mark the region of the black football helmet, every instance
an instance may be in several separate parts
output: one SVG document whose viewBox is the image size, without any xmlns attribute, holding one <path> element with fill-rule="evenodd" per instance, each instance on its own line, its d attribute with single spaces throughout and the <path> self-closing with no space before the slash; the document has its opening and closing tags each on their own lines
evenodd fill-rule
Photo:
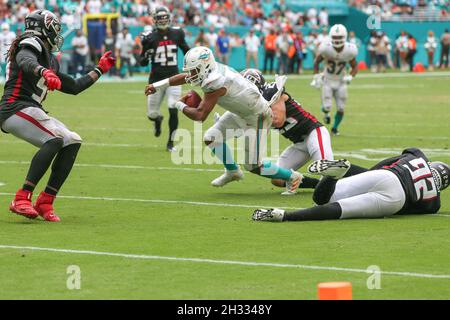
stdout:
<svg viewBox="0 0 450 320">
<path fill-rule="evenodd" d="M 431 170 L 434 178 L 436 182 L 438 189 L 441 191 L 445 189 L 449 186 L 450 182 L 450 167 L 448 164 L 441 162 L 431 162 L 430 165 Z"/>
<path fill-rule="evenodd" d="M 153 10 L 152 15 L 156 28 L 161 30 L 165 30 L 170 27 L 171 21 L 171 17 L 170 12 L 168 8 L 164 6 L 158 6 Z"/>
<path fill-rule="evenodd" d="M 247 69 L 243 69 L 245 70 L 241 71 L 241 75 L 248 80 L 256 85 L 261 92 L 262 92 L 264 87 L 266 83 L 265 79 L 263 75 L 259 70 L 251 68 Z"/>
<path fill-rule="evenodd" d="M 27 15 L 25 19 L 25 31 L 32 31 L 38 36 L 42 37 L 50 44 L 52 51 L 59 51 L 63 45 L 64 39 L 61 34 L 62 29 L 61 24 L 59 20 L 56 15 L 51 12 L 47 10 L 35 10 Z"/>
</svg>

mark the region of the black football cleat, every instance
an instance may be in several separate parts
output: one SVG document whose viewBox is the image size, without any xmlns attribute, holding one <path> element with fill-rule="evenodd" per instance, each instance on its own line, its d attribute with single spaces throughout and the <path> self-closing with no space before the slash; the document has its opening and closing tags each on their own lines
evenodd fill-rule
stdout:
<svg viewBox="0 0 450 320">
<path fill-rule="evenodd" d="M 328 125 L 331 123 L 331 118 L 329 114 L 327 112 L 324 116 L 324 122 L 327 126 Z"/>
<path fill-rule="evenodd" d="M 173 141 L 168 141 L 167 146 L 167 150 L 168 152 L 172 152 L 176 151 L 176 148 L 174 146 Z"/>
<path fill-rule="evenodd" d="M 339 131 L 337 129 L 333 128 L 331 129 L 332 135 L 336 136 L 340 135 Z"/>
<path fill-rule="evenodd" d="M 163 116 L 158 116 L 154 121 L 154 133 L 155 137 L 159 137 L 161 134 L 161 125 L 164 118 Z"/>
</svg>

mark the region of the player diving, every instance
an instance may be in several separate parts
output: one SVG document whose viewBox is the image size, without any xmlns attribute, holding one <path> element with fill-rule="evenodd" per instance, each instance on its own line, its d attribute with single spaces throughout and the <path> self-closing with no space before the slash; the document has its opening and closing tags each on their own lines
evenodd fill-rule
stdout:
<svg viewBox="0 0 450 320">
<path fill-rule="evenodd" d="M 9 73 L 5 83 L 3 96 L 0 102 L 0 126 L 2 131 L 13 135 L 39 148 L 37 152 L 32 159 L 23 187 L 18 190 L 10 206 L 10 210 L 15 213 L 31 219 L 41 216 L 44 220 L 54 222 L 60 221 L 53 208 L 53 204 L 57 194 L 71 171 L 82 142 L 81 137 L 76 133 L 68 129 L 63 123 L 47 114 L 42 105 L 48 91 L 58 90 L 64 93 L 75 95 L 87 89 L 94 83 L 115 64 L 115 58 L 111 57 L 111 52 L 106 52 L 100 59 L 96 68 L 85 75 L 75 80 L 71 77 L 59 71 L 59 65 L 52 53 L 60 50 L 64 40 L 61 34 L 61 25 L 59 20 L 52 12 L 45 10 L 37 10 L 28 14 L 25 19 L 25 32 L 13 42 L 7 56 Z M 38 197 L 33 206 L 32 202 L 32 192 L 51 165 L 51 173 L 46 188 Z"/>
<path fill-rule="evenodd" d="M 283 93 L 271 108 L 275 114 L 274 118 L 278 120 L 272 122 L 272 126 L 280 132 L 282 136 L 294 143 L 284 150 L 277 161 L 279 167 L 290 169 L 297 171 L 306 164 L 309 160 L 333 160 L 333 154 L 329 132 L 313 115 L 308 112 L 283 88 Z M 256 69 L 246 69 L 240 72 L 244 77 L 256 85 L 265 99 L 269 101 L 279 91 L 275 82 L 267 83 L 262 73 Z M 314 178 L 303 176 L 299 188 L 315 188 L 319 180 Z M 285 181 L 278 179 L 272 179 L 272 184 L 281 187 L 285 187 Z"/>
<path fill-rule="evenodd" d="M 319 47 L 317 55 L 314 61 L 314 78 L 310 85 L 318 89 L 322 88 L 322 110 L 324 113 L 324 120 L 325 124 L 330 124 L 331 120 L 330 114 L 332 107 L 332 100 L 335 99 L 337 109 L 331 131 L 333 135 L 339 135 L 338 128 L 343 119 L 345 106 L 348 95 L 347 86 L 357 74 L 358 70 L 356 59 L 358 53 L 358 49 L 354 44 L 347 42 L 347 32 L 346 27 L 340 24 L 336 24 L 330 30 L 329 35 L 330 41 L 323 42 Z M 324 61 L 324 69 L 323 73 L 319 73 L 319 67 L 322 61 Z M 346 74 L 346 68 L 348 62 L 351 67 L 350 73 Z"/>
<path fill-rule="evenodd" d="M 166 79 L 147 85 L 145 91 L 145 95 L 151 95 L 170 86 L 176 86 L 188 83 L 194 86 L 200 86 L 205 95 L 197 107 L 191 107 L 186 104 L 186 95 L 174 105 L 189 118 L 195 121 L 204 121 L 217 104 L 227 110 L 212 127 L 207 130 L 204 136 L 204 142 L 220 160 L 225 165 L 225 173 L 211 182 L 214 187 L 221 187 L 233 181 L 243 180 L 243 173 L 240 167 L 236 162 L 226 140 L 236 137 L 245 133 L 245 169 L 255 174 L 272 179 L 279 179 L 285 181 L 286 187 L 285 195 L 295 193 L 303 176 L 299 173 L 279 166 L 267 161 L 262 161 L 266 146 L 267 133 L 273 122 L 281 121 L 273 116 L 279 113 L 273 112 L 273 103 L 279 99 L 286 80 L 284 76 L 276 78 L 277 87 L 280 88 L 270 101 L 264 99 L 256 85 L 247 80 L 239 73 L 226 66 L 215 61 L 212 51 L 208 48 L 200 46 L 189 50 L 185 56 L 183 70 L 184 72 Z"/>
<path fill-rule="evenodd" d="M 178 47 L 182 50 L 184 54 L 189 50 L 183 30 L 178 27 L 171 27 L 171 16 L 168 8 L 164 6 L 158 6 L 153 10 L 152 15 L 156 29 L 152 32 L 143 34 L 142 39 L 142 50 L 140 63 L 143 67 L 151 63 L 151 71 L 149 77 L 149 83 L 153 83 L 164 79 L 179 73 L 178 66 Z M 161 128 L 163 117 L 160 110 L 165 96 L 167 96 L 168 101 L 169 119 L 169 136 L 167 144 L 167 149 L 169 152 L 173 151 L 173 136 L 178 126 L 178 111 L 174 104 L 181 98 L 181 86 L 172 86 L 160 90 L 147 98 L 147 118 L 154 123 L 154 135 L 158 138 L 161 134 Z"/>
<path fill-rule="evenodd" d="M 377 164 L 369 170 L 349 163 L 347 160 L 319 160 L 310 164 L 309 171 L 323 176 L 314 192 L 313 199 L 317 206 L 293 211 L 287 211 L 279 209 L 257 209 L 253 214 L 252 218 L 256 221 L 272 221 L 277 222 L 345 219 L 358 218 L 380 218 L 395 215 L 420 214 L 430 214 L 437 213 L 440 208 L 440 193 L 450 185 L 450 166 L 442 162 L 430 162 L 426 155 L 420 150 L 415 148 L 410 148 L 403 151 L 401 155 L 386 159 Z"/>
</svg>

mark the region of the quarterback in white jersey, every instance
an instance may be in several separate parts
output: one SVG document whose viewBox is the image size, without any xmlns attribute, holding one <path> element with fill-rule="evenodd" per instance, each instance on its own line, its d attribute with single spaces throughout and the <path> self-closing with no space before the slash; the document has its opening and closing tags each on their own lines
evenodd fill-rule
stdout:
<svg viewBox="0 0 450 320">
<path fill-rule="evenodd" d="M 168 87 L 187 83 L 199 86 L 204 93 L 204 98 L 197 107 L 190 107 L 185 104 L 186 96 L 176 103 L 176 107 L 189 118 L 195 121 L 205 121 L 217 103 L 226 110 L 227 110 L 211 128 L 207 130 L 204 136 L 204 142 L 223 163 L 225 167 L 225 173 L 211 182 L 213 186 L 220 187 L 230 182 L 243 179 L 243 173 L 233 158 L 233 154 L 226 144 L 226 140 L 242 135 L 246 136 L 244 166 L 247 171 L 269 178 L 285 180 L 287 189 L 284 194 L 294 194 L 300 184 L 302 177 L 299 173 L 287 169 L 281 168 L 274 164 L 262 161 L 266 146 L 267 132 L 275 120 L 271 106 L 278 100 L 282 93 L 282 89 L 275 95 L 271 101 L 266 101 L 259 91 L 256 85 L 246 79 L 240 74 L 227 66 L 216 62 L 212 52 L 209 48 L 200 46 L 191 49 L 185 54 L 183 71 L 185 72 L 151 84 L 146 87 L 145 93 L 149 95 Z M 287 77 L 277 77 L 278 89 L 283 88 Z"/>
<path fill-rule="evenodd" d="M 334 135 L 338 135 L 338 127 L 342 120 L 344 115 L 344 110 L 347 99 L 347 86 L 357 74 L 358 70 L 356 59 L 358 52 L 357 47 L 353 44 L 346 41 L 347 37 L 347 30 L 343 25 L 337 24 L 330 29 L 330 41 L 321 44 L 314 62 L 314 78 L 311 85 L 319 89 L 322 85 L 322 110 L 325 115 L 324 120 L 326 124 L 330 124 L 330 113 L 332 106 L 332 101 L 334 96 L 336 104 L 337 111 L 335 116 L 335 120 L 331 131 Z M 319 65 L 324 60 L 324 69 L 323 74 L 319 72 Z M 346 65 L 350 63 L 351 69 L 349 74 L 346 73 Z"/>
</svg>

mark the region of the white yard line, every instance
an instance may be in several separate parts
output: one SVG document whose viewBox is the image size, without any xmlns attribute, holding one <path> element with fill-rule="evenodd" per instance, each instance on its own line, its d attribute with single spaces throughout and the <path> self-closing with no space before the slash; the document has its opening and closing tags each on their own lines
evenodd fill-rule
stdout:
<svg viewBox="0 0 450 320">
<path fill-rule="evenodd" d="M 171 167 L 153 166 L 124 165 L 102 164 L 79 164 L 75 163 L 75 167 L 81 167 L 104 168 L 122 169 L 133 170 L 155 170 L 160 171 L 167 170 L 183 171 L 204 172 L 223 172 L 223 169 L 217 169 L 195 168 L 175 166 Z M 31 163 L 28 161 L 6 161 L 0 160 L 0 164 L 23 165 L 28 165 Z"/>
<path fill-rule="evenodd" d="M 0 249 L 22 250 L 48 252 L 72 254 L 79 254 L 99 256 L 119 257 L 122 258 L 146 260 L 157 260 L 183 262 L 204 263 L 209 264 L 232 265 L 236 265 L 250 267 L 288 268 L 297 269 L 315 270 L 341 272 L 356 273 L 371 273 L 365 269 L 349 268 L 329 266 L 322 266 L 298 264 L 290 264 L 278 263 L 260 262 L 225 260 L 198 258 L 192 258 L 150 255 L 136 254 L 131 254 L 82 250 L 65 249 L 38 247 L 26 246 L 0 245 Z M 440 274 L 435 274 L 398 271 L 380 271 L 380 274 L 385 275 L 420 278 L 443 279 L 450 279 L 450 275 Z"/>
<path fill-rule="evenodd" d="M 5 184 L 6 183 L 0 182 L 0 187 L 4 186 Z"/>
<path fill-rule="evenodd" d="M 251 208 L 253 209 L 258 208 L 264 208 L 271 207 L 268 205 L 258 205 L 250 204 L 252 205 L 240 204 L 220 203 L 210 202 L 188 201 L 171 200 L 153 199 L 146 199 L 124 198 L 102 197 L 74 196 L 67 196 L 61 195 L 57 198 L 68 199 L 82 200 L 101 201 L 106 201 L 129 202 L 152 203 L 167 204 L 173 204 L 177 205 L 181 204 L 186 205 L 212 206 L 225 207 Z M 0 193 L 0 196 L 14 196 L 14 193 Z M 292 209 L 299 209 L 294 207 L 276 207 L 287 210 Z"/>
</svg>

